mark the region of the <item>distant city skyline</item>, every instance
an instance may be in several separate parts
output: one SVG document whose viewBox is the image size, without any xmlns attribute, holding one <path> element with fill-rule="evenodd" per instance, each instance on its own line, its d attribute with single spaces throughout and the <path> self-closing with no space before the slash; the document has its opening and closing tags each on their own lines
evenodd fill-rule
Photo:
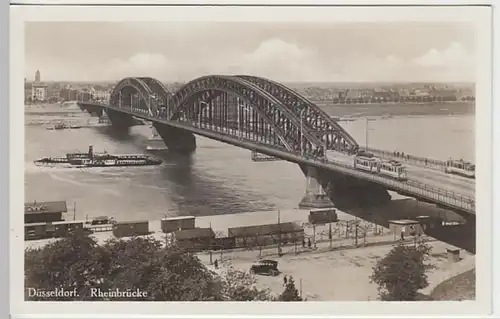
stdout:
<svg viewBox="0 0 500 319">
<path fill-rule="evenodd" d="M 252 74 L 283 82 L 475 82 L 476 65 L 475 26 L 470 23 L 432 23 L 428 22 L 388 23 L 338 23 L 296 24 L 286 23 L 156 23 L 57 22 L 31 22 L 25 24 L 25 76 L 28 81 L 33 81 L 36 70 L 42 71 L 42 81 L 65 81 L 102 82 L 115 81 L 127 76 L 151 76 L 166 82 L 185 82 L 200 76 L 210 74 Z"/>
</svg>

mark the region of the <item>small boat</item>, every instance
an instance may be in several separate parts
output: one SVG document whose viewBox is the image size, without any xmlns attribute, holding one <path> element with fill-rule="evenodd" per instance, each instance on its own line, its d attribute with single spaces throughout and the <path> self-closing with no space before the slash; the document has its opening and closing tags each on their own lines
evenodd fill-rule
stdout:
<svg viewBox="0 0 500 319">
<path fill-rule="evenodd" d="M 46 129 L 50 130 L 61 130 L 69 128 L 70 127 L 63 123 L 58 123 L 58 124 L 51 126 Z"/>
<path fill-rule="evenodd" d="M 157 146 L 147 145 L 146 148 L 147 151 L 164 151 L 168 150 L 168 147 L 166 146 Z"/>
<path fill-rule="evenodd" d="M 78 125 L 72 125 L 71 124 L 70 129 L 79 129 L 83 127 L 79 125 Z"/>
</svg>

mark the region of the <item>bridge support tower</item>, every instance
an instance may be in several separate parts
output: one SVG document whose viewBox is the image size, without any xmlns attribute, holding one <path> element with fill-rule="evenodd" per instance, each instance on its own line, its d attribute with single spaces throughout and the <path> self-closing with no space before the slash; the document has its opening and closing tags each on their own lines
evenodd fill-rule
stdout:
<svg viewBox="0 0 500 319">
<path fill-rule="evenodd" d="M 83 106 L 80 104 L 78 104 L 81 110 L 88 112 L 92 117 L 100 117 L 103 115 L 104 111 L 103 107 L 95 106 Z"/>
<path fill-rule="evenodd" d="M 190 154 L 194 152 L 196 148 L 196 139 L 193 133 L 188 131 L 160 123 L 154 123 L 153 125 L 159 134 L 170 151 L 176 152 L 184 154 Z"/>
<path fill-rule="evenodd" d="M 300 208 L 325 208 L 336 207 L 339 209 L 347 211 L 352 208 L 375 206 L 384 204 L 390 201 L 391 197 L 387 190 L 382 186 L 339 174 L 317 168 L 312 166 L 300 165 L 301 168 L 305 175 L 307 180 L 306 193 L 299 205 Z"/>
<path fill-rule="evenodd" d="M 302 199 L 299 204 L 299 208 L 330 208 L 335 206 L 328 196 L 324 189 L 324 186 L 322 185 L 322 181 L 319 170 L 315 167 L 311 166 L 300 166 L 306 176 L 307 183 L 306 186 L 306 194 Z"/>
<path fill-rule="evenodd" d="M 118 112 L 108 108 L 106 111 L 108 117 L 110 122 L 111 122 L 113 130 L 114 130 L 120 133 L 128 133 L 130 127 L 134 125 L 135 123 L 134 119 L 131 115 L 124 113 Z"/>
</svg>

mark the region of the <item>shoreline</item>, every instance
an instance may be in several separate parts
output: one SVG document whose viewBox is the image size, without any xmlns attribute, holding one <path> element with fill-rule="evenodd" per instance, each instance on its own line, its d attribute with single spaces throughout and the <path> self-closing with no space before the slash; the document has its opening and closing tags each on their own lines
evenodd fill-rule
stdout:
<svg viewBox="0 0 500 319">
<path fill-rule="evenodd" d="M 242 248 L 220 251 L 206 251 L 195 253 L 205 266 L 216 273 L 223 274 L 229 267 L 248 272 L 252 264 L 261 259 L 272 259 L 278 261 L 281 274 L 275 277 L 255 275 L 257 287 L 270 289 L 274 295 L 283 292 L 283 276 L 292 276 L 297 282 L 301 282 L 303 296 L 309 301 L 360 301 L 377 300 L 376 286 L 368 279 L 377 260 L 384 257 L 399 240 L 389 229 L 361 220 L 357 238 L 353 229 L 347 230 L 345 221 L 357 218 L 338 210 L 339 223 L 332 223 L 332 242 L 331 247 L 328 235 L 328 224 L 315 227 L 316 245 L 302 247 L 301 243 L 282 245 L 282 255 L 278 255 L 276 245 L 251 248 Z M 436 267 L 428 272 L 429 286 L 420 292 L 429 293 L 441 282 L 457 274 L 475 268 L 475 255 L 460 249 L 461 260 L 454 263 L 448 261 L 446 253 L 447 249 L 457 249 L 453 245 L 438 241 L 434 238 L 426 235 L 422 237 L 433 249 L 430 260 Z M 196 227 L 212 227 L 218 236 L 225 235 L 228 227 L 273 223 L 277 223 L 277 211 L 268 211 L 239 213 L 228 215 L 196 216 Z M 280 210 L 280 222 L 295 222 L 302 225 L 306 222 L 309 210 L 297 209 Z M 150 237 L 165 243 L 165 234 L 161 231 L 160 220 L 149 221 Z M 35 241 L 25 241 L 25 248 L 40 248 L 59 239 L 44 239 Z M 391 209 L 385 208 L 380 209 L 394 214 L 393 219 L 413 215 L 400 207 L 396 206 Z M 111 232 L 91 234 L 99 244 L 103 244 L 106 240 L 114 237 Z M 312 226 L 304 225 L 305 236 L 311 238 Z M 321 285 L 326 277 L 331 279 L 334 285 Z M 354 277 L 362 279 L 354 283 L 348 284 Z M 219 269 L 215 268 L 212 263 L 218 259 Z M 413 238 L 407 238 L 405 243 L 412 244 Z M 409 203 L 409 200 L 399 200 L 403 203 Z M 417 209 L 414 214 L 419 214 L 421 210 Z M 127 240 L 128 236 L 121 239 Z"/>
<path fill-rule="evenodd" d="M 419 202 L 411 198 L 405 198 L 399 195 L 386 205 L 361 209 L 346 212 L 336 209 L 340 223 L 336 226 L 332 222 L 332 232 L 340 234 L 343 230 L 341 224 L 346 221 L 360 220 L 360 227 L 373 229 L 377 228 L 385 234 L 389 233 L 389 228 L 381 225 L 378 221 L 394 219 L 409 219 L 424 215 L 440 218 L 449 222 L 463 222 L 462 218 L 453 212 L 442 209 L 430 204 Z M 273 210 L 257 211 L 218 215 L 206 215 L 196 216 L 196 227 L 202 228 L 211 227 L 218 236 L 226 236 L 228 228 L 255 225 L 260 225 L 277 223 L 278 217 L 278 209 Z M 307 226 L 310 209 L 289 208 L 280 210 L 280 223 L 293 222 L 304 227 L 306 235 L 312 235 L 312 227 Z M 161 229 L 161 218 L 168 217 L 176 217 L 165 214 L 153 220 L 148 220 L 150 234 L 146 235 L 161 240 L 165 235 Z M 58 239 L 54 238 L 25 241 L 26 247 L 41 246 Z M 111 231 L 106 232 L 98 232 L 91 234 L 100 243 L 114 237 Z M 101 216 L 104 212 L 97 212 L 93 214 L 87 214 L 88 220 Z M 325 226 L 318 226 L 315 233 L 325 235 Z M 71 221 L 72 211 L 63 214 L 64 220 Z M 366 216 L 365 220 L 357 215 Z M 369 217 L 376 217 L 372 222 Z M 120 221 L 117 217 L 112 216 L 115 220 Z M 179 214 L 175 216 L 183 216 Z"/>
<path fill-rule="evenodd" d="M 386 103 L 358 104 L 340 104 L 326 103 L 311 101 L 332 117 L 349 117 L 353 119 L 368 116 L 375 116 L 408 117 L 443 116 L 470 116 L 475 114 L 475 103 L 467 102 L 433 103 Z M 60 105 L 48 105 L 45 107 L 35 107 L 37 108 L 25 107 L 24 112 L 25 116 L 60 116 L 78 114 L 85 116 L 85 113 L 78 108 L 68 108 L 72 106 L 61 107 Z"/>
</svg>

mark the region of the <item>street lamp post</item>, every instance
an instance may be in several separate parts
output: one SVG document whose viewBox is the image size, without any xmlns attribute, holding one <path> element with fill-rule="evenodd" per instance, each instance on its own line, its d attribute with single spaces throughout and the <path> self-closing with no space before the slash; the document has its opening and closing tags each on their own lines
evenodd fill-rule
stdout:
<svg viewBox="0 0 500 319">
<path fill-rule="evenodd" d="M 368 129 L 369 124 L 369 120 L 367 116 L 366 118 L 365 131 L 365 142 L 366 146 L 365 144 L 366 151 L 368 151 L 368 138 L 369 132 L 368 134 L 369 127 Z"/>
<path fill-rule="evenodd" d="M 370 131 L 369 125 L 369 121 L 372 121 L 376 119 L 371 119 L 367 117 L 365 119 L 366 122 L 365 127 L 365 147 L 367 152 L 368 150 L 369 143 L 368 145 L 369 137 L 369 129 Z"/>
</svg>

